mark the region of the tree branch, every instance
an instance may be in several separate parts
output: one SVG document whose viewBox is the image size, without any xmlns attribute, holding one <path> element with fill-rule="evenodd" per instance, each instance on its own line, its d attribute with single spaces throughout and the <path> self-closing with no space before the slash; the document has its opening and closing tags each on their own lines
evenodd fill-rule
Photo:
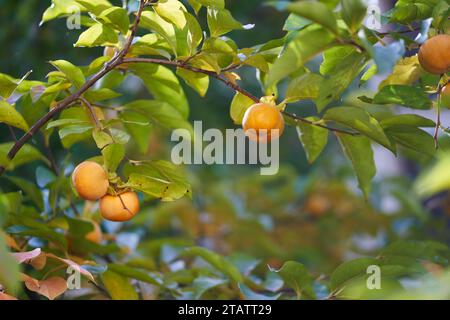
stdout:
<svg viewBox="0 0 450 320">
<path fill-rule="evenodd" d="M 231 88 L 240 93 L 246 96 L 252 100 L 256 103 L 260 103 L 260 99 L 255 96 L 238 85 L 219 74 L 213 71 L 205 70 L 194 67 L 190 65 L 187 65 L 181 62 L 174 61 L 161 59 L 147 58 L 128 58 L 124 59 L 123 63 L 150 63 L 169 66 L 186 69 L 193 72 L 202 73 L 212 77 L 222 82 Z M 326 129 L 330 131 L 346 134 L 353 135 L 357 135 L 360 133 L 334 128 L 330 127 L 323 124 L 318 123 L 296 115 L 283 111 L 283 114 L 297 122 L 301 122 Z"/>
<path fill-rule="evenodd" d="M 142 13 L 147 2 L 146 0 L 141 0 L 139 9 L 136 15 L 136 18 L 131 29 L 131 33 L 124 47 L 113 59 L 106 63 L 104 68 L 87 81 L 78 91 L 67 97 L 56 105 L 56 106 L 34 124 L 27 133 L 24 134 L 13 146 L 7 154 L 7 159 L 12 160 L 24 145 L 50 120 L 60 112 L 75 103 L 80 99 L 84 93 L 88 90 L 99 80 L 122 63 L 122 61 L 128 52 L 130 48 L 138 27 Z M 6 169 L 6 168 L 0 165 L 0 177 Z"/>
<path fill-rule="evenodd" d="M 49 121 L 60 112 L 79 101 L 81 101 L 92 111 L 92 106 L 82 95 L 108 73 L 120 65 L 127 63 L 150 63 L 176 67 L 207 75 L 216 79 L 236 91 L 249 98 L 256 103 L 260 102 L 259 98 L 244 89 L 234 82 L 228 79 L 221 74 L 240 67 L 240 65 L 232 65 L 224 69 L 219 73 L 195 67 L 190 65 L 185 62 L 151 58 L 127 58 L 126 56 L 131 47 L 139 25 L 143 11 L 147 5 L 153 3 L 153 0 L 141 0 L 139 9 L 134 22 L 130 30 L 130 34 L 128 37 L 122 50 L 117 53 L 112 59 L 105 64 L 104 68 L 93 76 L 77 91 L 60 102 L 51 110 L 34 124 L 27 133 L 17 140 L 6 156 L 8 160 L 12 160 L 24 145 Z M 291 118 L 297 122 L 302 122 L 336 132 L 352 135 L 356 135 L 359 133 L 329 127 L 321 123 L 314 122 L 299 116 L 283 111 L 284 115 Z M 352 42 L 344 44 L 355 45 L 358 49 L 363 50 L 363 48 Z M 4 172 L 6 167 L 0 166 L 0 177 Z M 94 120 L 98 126 L 98 120 L 93 112 Z"/>
</svg>

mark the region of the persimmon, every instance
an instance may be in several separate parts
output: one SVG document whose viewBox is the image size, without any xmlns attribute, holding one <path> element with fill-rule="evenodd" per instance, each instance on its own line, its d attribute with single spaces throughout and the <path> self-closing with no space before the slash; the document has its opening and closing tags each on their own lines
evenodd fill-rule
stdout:
<svg viewBox="0 0 450 320">
<path fill-rule="evenodd" d="M 320 217 L 324 215 L 330 208 L 330 203 L 326 196 L 318 194 L 313 194 L 315 195 L 310 196 L 305 205 L 305 211 L 316 217 Z"/>
<path fill-rule="evenodd" d="M 72 175 L 72 182 L 80 197 L 86 200 L 90 200 L 92 201 L 97 200 L 104 196 L 107 192 L 109 186 L 108 175 L 106 171 L 102 166 L 95 162 L 89 161 L 85 161 L 78 165 L 75 169 Z"/>
<path fill-rule="evenodd" d="M 422 67 L 428 72 L 434 74 L 442 74 L 446 73 L 450 71 L 450 35 L 438 35 L 429 39 L 420 47 L 419 54 L 419 61 Z"/>
<path fill-rule="evenodd" d="M 103 217 L 107 220 L 118 222 L 128 221 L 136 215 L 140 209 L 139 200 L 136 192 L 129 191 L 118 195 L 105 195 L 100 201 L 100 211 Z"/>
<path fill-rule="evenodd" d="M 99 224 L 98 223 L 94 221 L 90 221 L 92 224 L 94 228 L 93 230 L 86 234 L 85 239 L 92 242 L 99 244 L 101 243 L 103 239 L 103 235 Z"/>
<path fill-rule="evenodd" d="M 243 128 L 245 133 L 251 141 L 267 142 L 279 138 L 283 133 L 285 125 L 283 116 L 276 106 L 268 103 L 257 103 L 248 108 L 245 113 L 243 119 Z"/>
<path fill-rule="evenodd" d="M 441 100 L 442 106 L 449 108 L 450 108 L 450 84 L 446 84 L 448 85 L 444 86 L 441 92 Z"/>
</svg>

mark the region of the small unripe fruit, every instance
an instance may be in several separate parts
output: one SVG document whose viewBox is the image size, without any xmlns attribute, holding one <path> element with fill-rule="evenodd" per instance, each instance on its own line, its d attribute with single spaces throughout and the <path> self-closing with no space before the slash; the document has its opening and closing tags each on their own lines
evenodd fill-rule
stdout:
<svg viewBox="0 0 450 320">
<path fill-rule="evenodd" d="M 434 74 L 442 74 L 446 73 L 450 71 L 450 35 L 438 35 L 429 39 L 420 47 L 419 56 L 419 61 L 422 67 L 428 72 Z"/>
<path fill-rule="evenodd" d="M 443 107 L 450 108 L 450 84 L 446 84 L 448 85 L 444 86 L 441 92 L 441 103 Z"/>
<path fill-rule="evenodd" d="M 85 235 L 86 240 L 99 244 L 102 242 L 103 236 L 101 229 L 98 223 L 93 221 L 91 221 L 92 224 L 94 228 L 95 229 Z"/>
<path fill-rule="evenodd" d="M 113 58 L 118 51 L 117 48 L 109 46 L 104 48 L 104 56 L 108 57 Z"/>
<path fill-rule="evenodd" d="M 266 142 L 279 138 L 283 133 L 285 125 L 283 116 L 276 106 L 265 103 L 259 103 L 252 106 L 248 109 L 246 111 L 243 118 L 243 128 L 245 133 L 251 141 Z"/>
<path fill-rule="evenodd" d="M 105 195 L 100 201 L 100 211 L 103 217 L 107 220 L 118 222 L 128 221 L 134 217 L 140 209 L 138 195 L 134 192 L 129 191 L 124 193 L 117 196 L 109 195 Z"/>
<path fill-rule="evenodd" d="M 89 161 L 85 161 L 77 166 L 74 171 L 72 175 L 72 181 L 74 186 L 77 191 L 79 196 L 84 199 L 92 201 L 97 200 L 104 196 L 107 192 L 109 186 L 108 175 L 106 171 L 102 166 L 95 162 Z"/>
</svg>

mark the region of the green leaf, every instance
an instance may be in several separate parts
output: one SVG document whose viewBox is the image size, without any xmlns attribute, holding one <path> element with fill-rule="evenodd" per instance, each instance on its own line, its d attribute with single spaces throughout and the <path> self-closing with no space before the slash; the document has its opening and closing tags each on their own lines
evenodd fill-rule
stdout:
<svg viewBox="0 0 450 320">
<path fill-rule="evenodd" d="M 426 260 L 434 262 L 439 263 L 448 259 L 450 253 L 449 248 L 446 244 L 441 243 L 433 241 L 415 241 L 409 240 L 407 241 L 398 241 L 391 244 L 384 248 L 380 254 L 383 258 L 392 257 L 405 257 L 420 260 Z"/>
<path fill-rule="evenodd" d="M 428 96 L 422 89 L 410 86 L 396 85 L 389 85 L 382 88 L 375 96 L 373 100 L 373 104 L 396 104 L 404 106 L 415 109 L 419 109 L 426 110 L 432 108 L 432 100 Z"/>
<path fill-rule="evenodd" d="M 176 54 L 178 53 L 177 48 L 177 39 L 175 26 L 165 20 L 159 16 L 156 12 L 150 11 L 146 11 L 142 13 L 141 22 L 140 26 L 144 28 L 148 29 L 156 33 L 166 40 L 172 49 L 173 53 Z"/>
<path fill-rule="evenodd" d="M 189 2 L 193 3 L 197 3 L 203 6 L 213 8 L 220 9 L 224 9 L 225 7 L 225 0 L 189 0 Z"/>
<path fill-rule="evenodd" d="M 90 132 L 93 128 L 94 127 L 90 124 L 82 124 L 78 125 L 73 125 L 65 126 L 64 128 L 60 129 L 58 133 L 63 145 L 65 148 L 69 148 L 75 143 L 86 139 L 90 136 Z"/>
<path fill-rule="evenodd" d="M 242 124 L 242 121 L 245 113 L 247 109 L 255 103 L 253 100 L 246 96 L 240 93 L 236 93 L 232 101 L 230 109 L 230 114 L 235 124 L 239 125 Z"/>
<path fill-rule="evenodd" d="M 118 35 L 110 26 L 99 23 L 96 23 L 80 35 L 77 42 L 75 44 L 76 47 L 85 47 L 108 46 L 115 46 L 118 42 Z"/>
<path fill-rule="evenodd" d="M 25 144 L 19 151 L 16 155 L 12 161 L 7 158 L 7 154 L 12 147 L 13 147 L 13 143 L 4 143 L 0 145 L 0 165 L 5 167 L 9 170 L 12 170 L 20 166 L 36 160 L 41 160 L 48 163 L 45 157 L 36 149 L 32 146 Z"/>
<path fill-rule="evenodd" d="M 332 292 L 334 292 L 342 288 L 351 281 L 361 276 L 367 275 L 367 268 L 372 265 L 380 265 L 380 261 L 376 259 L 370 258 L 360 258 L 346 262 L 345 262 L 336 268 L 330 277 L 330 288 Z"/>
<path fill-rule="evenodd" d="M 89 101 L 94 102 L 98 102 L 106 100 L 114 99 L 121 96 L 121 94 L 107 88 L 102 88 L 98 89 L 92 89 L 86 92 L 84 95 Z"/>
<path fill-rule="evenodd" d="M 437 125 L 431 120 L 423 117 L 419 115 L 413 114 L 401 114 L 381 119 L 380 123 L 383 128 L 392 127 L 400 125 L 416 127 L 431 127 L 433 128 Z"/>
<path fill-rule="evenodd" d="M 18 81 L 14 79 L 8 75 L 0 73 L 0 96 L 4 98 L 5 99 L 9 98 L 11 95 L 16 89 L 18 85 Z"/>
<path fill-rule="evenodd" d="M 293 13 L 305 18 L 318 24 L 329 30 L 329 31 L 337 35 L 337 22 L 333 12 L 324 4 L 320 2 L 314 1 L 305 1 L 299 2 L 291 3 L 287 5 L 287 10 Z"/>
<path fill-rule="evenodd" d="M 119 114 L 119 118 L 122 120 L 123 124 L 127 131 L 131 136 L 133 141 L 137 144 L 141 153 L 146 153 L 148 150 L 149 142 L 153 124 L 148 122 L 148 115 L 142 114 L 136 112 L 124 111 Z M 147 125 L 143 125 L 146 121 Z M 141 123 L 138 126 L 137 123 Z"/>
<path fill-rule="evenodd" d="M 130 23 L 130 22 L 127 11 L 125 9 L 118 7 L 111 7 L 100 14 L 98 18 L 99 18 L 105 22 L 110 24 L 112 25 L 119 31 L 124 35 L 126 35 L 128 31 Z"/>
<path fill-rule="evenodd" d="M 52 0 L 52 5 L 48 8 L 45 11 L 41 20 L 40 25 L 51 20 L 61 17 L 66 15 L 75 13 L 75 11 L 83 11 L 79 4 L 77 4 L 77 2 L 73 0 Z"/>
<path fill-rule="evenodd" d="M 18 128 L 26 132 L 29 130 L 29 127 L 25 120 L 19 112 L 12 106 L 8 103 L 4 101 L 0 101 L 0 122 L 2 122 L 14 127 Z"/>
<path fill-rule="evenodd" d="M 265 294 L 257 293 L 253 291 L 248 287 L 242 283 L 239 283 L 238 286 L 241 292 L 244 296 L 246 300 L 278 300 L 278 299 L 281 295 L 281 293 L 268 295 L 269 294 Z"/>
<path fill-rule="evenodd" d="M 231 31 L 243 29 L 243 27 L 241 23 L 235 20 L 229 11 L 225 9 L 220 9 L 209 7 L 207 11 L 207 19 L 208 25 L 210 32 L 210 37 L 218 37 L 223 35 Z"/>
<path fill-rule="evenodd" d="M 228 281 L 224 279 L 220 279 L 204 276 L 198 276 L 193 282 L 193 298 L 197 300 L 201 298 L 203 294 L 212 289 L 216 287 L 224 284 L 228 282 Z"/>
<path fill-rule="evenodd" d="M 153 100 L 138 100 L 124 106 L 124 109 L 128 111 L 132 111 L 140 114 L 144 116 L 154 124 L 158 124 L 167 129 L 184 129 L 188 130 L 193 137 L 194 132 L 192 127 L 190 123 L 184 119 L 184 117 L 171 105 L 163 101 Z"/>
<path fill-rule="evenodd" d="M 101 275 L 102 281 L 109 294 L 113 300 L 138 300 L 139 298 L 137 293 L 134 287 L 130 282 L 128 278 L 110 270 L 108 270 Z"/>
<path fill-rule="evenodd" d="M 209 76 L 204 74 L 198 73 L 184 69 L 178 67 L 177 71 L 177 75 L 184 79 L 188 85 L 198 92 L 198 93 L 201 97 L 205 96 L 209 86 Z"/>
<path fill-rule="evenodd" d="M 306 73 L 292 80 L 289 84 L 286 94 L 286 98 L 287 102 L 292 102 L 309 99 L 316 99 L 318 96 L 320 87 L 322 83 L 323 79 L 321 76 L 313 73 Z"/>
<path fill-rule="evenodd" d="M 363 21 L 367 14 L 367 8 L 365 4 L 360 0 L 342 0 L 341 3 L 342 9 L 341 14 L 343 19 L 349 28 L 353 32 L 351 33 L 356 33 L 359 29 Z"/>
<path fill-rule="evenodd" d="M 303 29 L 294 39 L 291 40 L 286 46 L 285 50 L 270 68 L 266 85 L 268 87 L 276 84 L 281 80 L 295 72 L 304 66 L 305 63 L 321 52 L 334 44 L 334 38 L 332 34 L 326 30 L 315 25 Z"/>
<path fill-rule="evenodd" d="M 418 55 L 413 56 L 404 58 L 398 61 L 394 68 L 392 73 L 383 81 L 379 84 L 379 89 L 389 85 L 410 85 L 418 81 L 420 77 L 423 73 L 423 69 L 421 67 L 418 59 Z"/>
<path fill-rule="evenodd" d="M 150 64 L 135 64 L 130 68 L 132 72 L 142 79 L 148 90 L 154 95 L 156 99 L 167 102 L 176 109 L 183 118 L 187 120 L 189 113 L 189 105 L 183 89 L 180 84 L 177 78 L 171 70 L 163 66 L 159 66 Z"/>
<path fill-rule="evenodd" d="M 166 20 L 174 24 L 177 28 L 182 29 L 186 26 L 187 22 L 184 14 L 186 10 L 184 6 L 180 1 L 176 0 L 167 0 L 163 1 L 158 1 L 153 7 L 157 14 Z"/>
<path fill-rule="evenodd" d="M 148 283 L 158 286 L 161 286 L 162 282 L 159 278 L 152 276 L 148 273 L 132 267 L 126 265 L 118 264 L 108 264 L 108 270 L 112 271 L 120 275 L 125 277 L 134 279 Z"/>
<path fill-rule="evenodd" d="M 107 0 L 74 0 L 78 3 L 84 7 L 88 11 L 93 13 L 98 16 L 99 15 L 106 10 L 111 7 L 112 7 L 111 3 Z"/>
<path fill-rule="evenodd" d="M 161 199 L 161 201 L 173 201 L 181 198 L 187 194 L 191 195 L 192 191 L 190 184 L 187 181 L 185 174 L 181 167 L 166 161 L 161 160 L 157 161 L 144 161 L 125 166 L 124 172 L 128 179 L 124 186 L 140 191 L 150 196 Z"/>
<path fill-rule="evenodd" d="M 324 60 L 320 68 L 321 73 L 326 76 L 328 76 L 321 84 L 318 97 L 316 101 L 317 108 L 320 113 L 329 103 L 338 99 L 362 70 L 366 59 L 365 55 L 359 53 L 353 48 L 339 46 L 325 51 L 324 56 Z"/>
<path fill-rule="evenodd" d="M 60 71 L 64 74 L 67 79 L 68 80 L 74 84 L 77 88 L 81 88 L 81 87 L 85 82 L 85 78 L 81 69 L 69 62 L 64 60 L 58 60 L 54 61 L 50 61 L 51 64 Z"/>
<path fill-rule="evenodd" d="M 37 188 L 35 184 L 25 179 L 24 179 L 17 177 L 9 177 L 7 176 L 6 178 L 17 186 L 28 195 L 29 199 L 31 199 L 40 210 L 43 211 L 44 209 L 44 204 L 43 197 L 41 191 Z"/>
<path fill-rule="evenodd" d="M 103 131 L 97 130 L 93 130 L 92 133 L 94 140 L 95 141 L 98 148 L 101 149 L 102 149 L 109 145 L 114 143 L 113 138 L 107 133 Z"/>
<path fill-rule="evenodd" d="M 20 279 L 20 272 L 19 265 L 7 249 L 5 237 L 6 235 L 0 230 L 0 283 L 7 289 L 8 293 L 14 294 L 19 287 Z"/>
<path fill-rule="evenodd" d="M 192 247 L 186 249 L 186 254 L 190 256 L 197 256 L 202 258 L 210 264 L 216 269 L 220 271 L 232 280 L 236 282 L 243 282 L 243 277 L 237 268 L 227 260 L 223 257 L 207 249 L 200 247 Z"/>
<path fill-rule="evenodd" d="M 386 134 L 399 144 L 405 147 L 427 155 L 433 157 L 436 151 L 433 137 L 426 132 L 416 127 L 409 126 L 403 125 L 395 125 L 397 126 L 392 126 L 385 129 Z"/>
<path fill-rule="evenodd" d="M 309 163 L 313 163 L 322 152 L 326 146 L 328 141 L 328 130 L 320 127 L 301 122 L 299 122 L 297 128 L 298 135 L 301 142 L 305 150 Z M 313 121 L 317 121 L 320 119 L 316 117 L 308 117 L 307 120 Z"/>
<path fill-rule="evenodd" d="M 364 110 L 364 109 L 356 107 L 339 107 L 330 109 L 326 112 L 324 116 L 324 120 L 329 121 L 333 121 L 349 127 L 363 134 L 377 142 L 388 149 L 392 149 L 391 143 L 384 133 L 383 129 L 377 120 Z"/>
<path fill-rule="evenodd" d="M 285 285 L 295 290 L 298 299 L 305 295 L 307 299 L 315 299 L 316 294 L 313 288 L 314 279 L 309 273 L 307 269 L 303 264 L 293 261 L 289 261 L 284 263 L 280 270 L 275 270 L 271 269 L 271 271 L 276 272 L 284 281 Z"/>
<path fill-rule="evenodd" d="M 111 144 L 105 147 L 102 151 L 103 158 L 106 169 L 111 172 L 115 172 L 122 161 L 125 155 L 125 147 L 121 144 L 116 144 L 118 143 L 114 144 Z"/>
<path fill-rule="evenodd" d="M 371 183 L 376 173 L 376 168 L 374 160 L 373 152 L 371 147 L 370 140 L 362 136 L 352 136 L 343 134 L 339 134 L 338 137 L 344 152 L 351 162 L 359 182 L 359 187 L 362 191 L 365 197 L 368 198 L 371 188 Z"/>
<path fill-rule="evenodd" d="M 286 20 L 284 25 L 283 28 L 284 31 L 296 31 L 300 30 L 304 28 L 312 23 L 311 21 L 300 16 L 295 14 L 291 13 Z"/>
</svg>

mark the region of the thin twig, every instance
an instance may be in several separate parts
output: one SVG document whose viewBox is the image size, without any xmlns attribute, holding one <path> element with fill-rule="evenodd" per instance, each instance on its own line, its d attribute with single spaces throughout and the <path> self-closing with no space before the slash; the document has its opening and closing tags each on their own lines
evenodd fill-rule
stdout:
<svg viewBox="0 0 450 320">
<path fill-rule="evenodd" d="M 240 93 L 246 96 L 252 100 L 256 103 L 260 102 L 260 99 L 255 96 L 238 85 L 219 74 L 213 71 L 210 71 L 197 68 L 190 65 L 186 65 L 180 62 L 160 59 L 146 58 L 128 58 L 124 59 L 123 63 L 150 63 L 171 66 L 182 68 L 189 70 L 194 72 L 201 73 L 208 75 L 222 82 L 231 88 Z M 298 122 L 303 122 L 308 124 L 326 129 L 331 131 L 336 132 L 352 135 L 358 135 L 358 133 L 330 127 L 327 126 L 287 112 L 283 111 L 284 115 L 293 119 Z"/>
<path fill-rule="evenodd" d="M 11 127 L 13 126 L 7 125 L 8 128 L 11 136 L 13 139 L 13 140 L 17 142 L 17 137 L 15 133 L 13 128 Z"/>
<path fill-rule="evenodd" d="M 360 133 L 352 131 L 349 131 L 337 128 L 327 126 L 323 124 L 306 119 L 307 118 L 300 117 L 294 114 L 289 113 L 285 111 L 281 112 L 286 116 L 291 118 L 295 121 L 298 122 L 302 122 L 311 125 L 315 126 L 334 132 L 350 135 L 355 136 L 360 135 Z"/>
<path fill-rule="evenodd" d="M 94 108 L 92 104 L 85 98 L 84 97 L 80 97 L 79 99 L 87 108 L 96 127 L 101 130 L 102 129 L 102 125 L 98 118 Z"/>
<path fill-rule="evenodd" d="M 435 144 L 435 148 L 438 149 L 439 147 L 439 142 L 438 140 L 439 136 L 439 132 L 442 125 L 441 120 L 441 98 L 442 88 L 443 88 L 440 81 L 439 82 L 437 90 L 437 115 L 435 131 L 433 136 Z M 441 78 L 442 80 L 442 75 Z"/>
</svg>

